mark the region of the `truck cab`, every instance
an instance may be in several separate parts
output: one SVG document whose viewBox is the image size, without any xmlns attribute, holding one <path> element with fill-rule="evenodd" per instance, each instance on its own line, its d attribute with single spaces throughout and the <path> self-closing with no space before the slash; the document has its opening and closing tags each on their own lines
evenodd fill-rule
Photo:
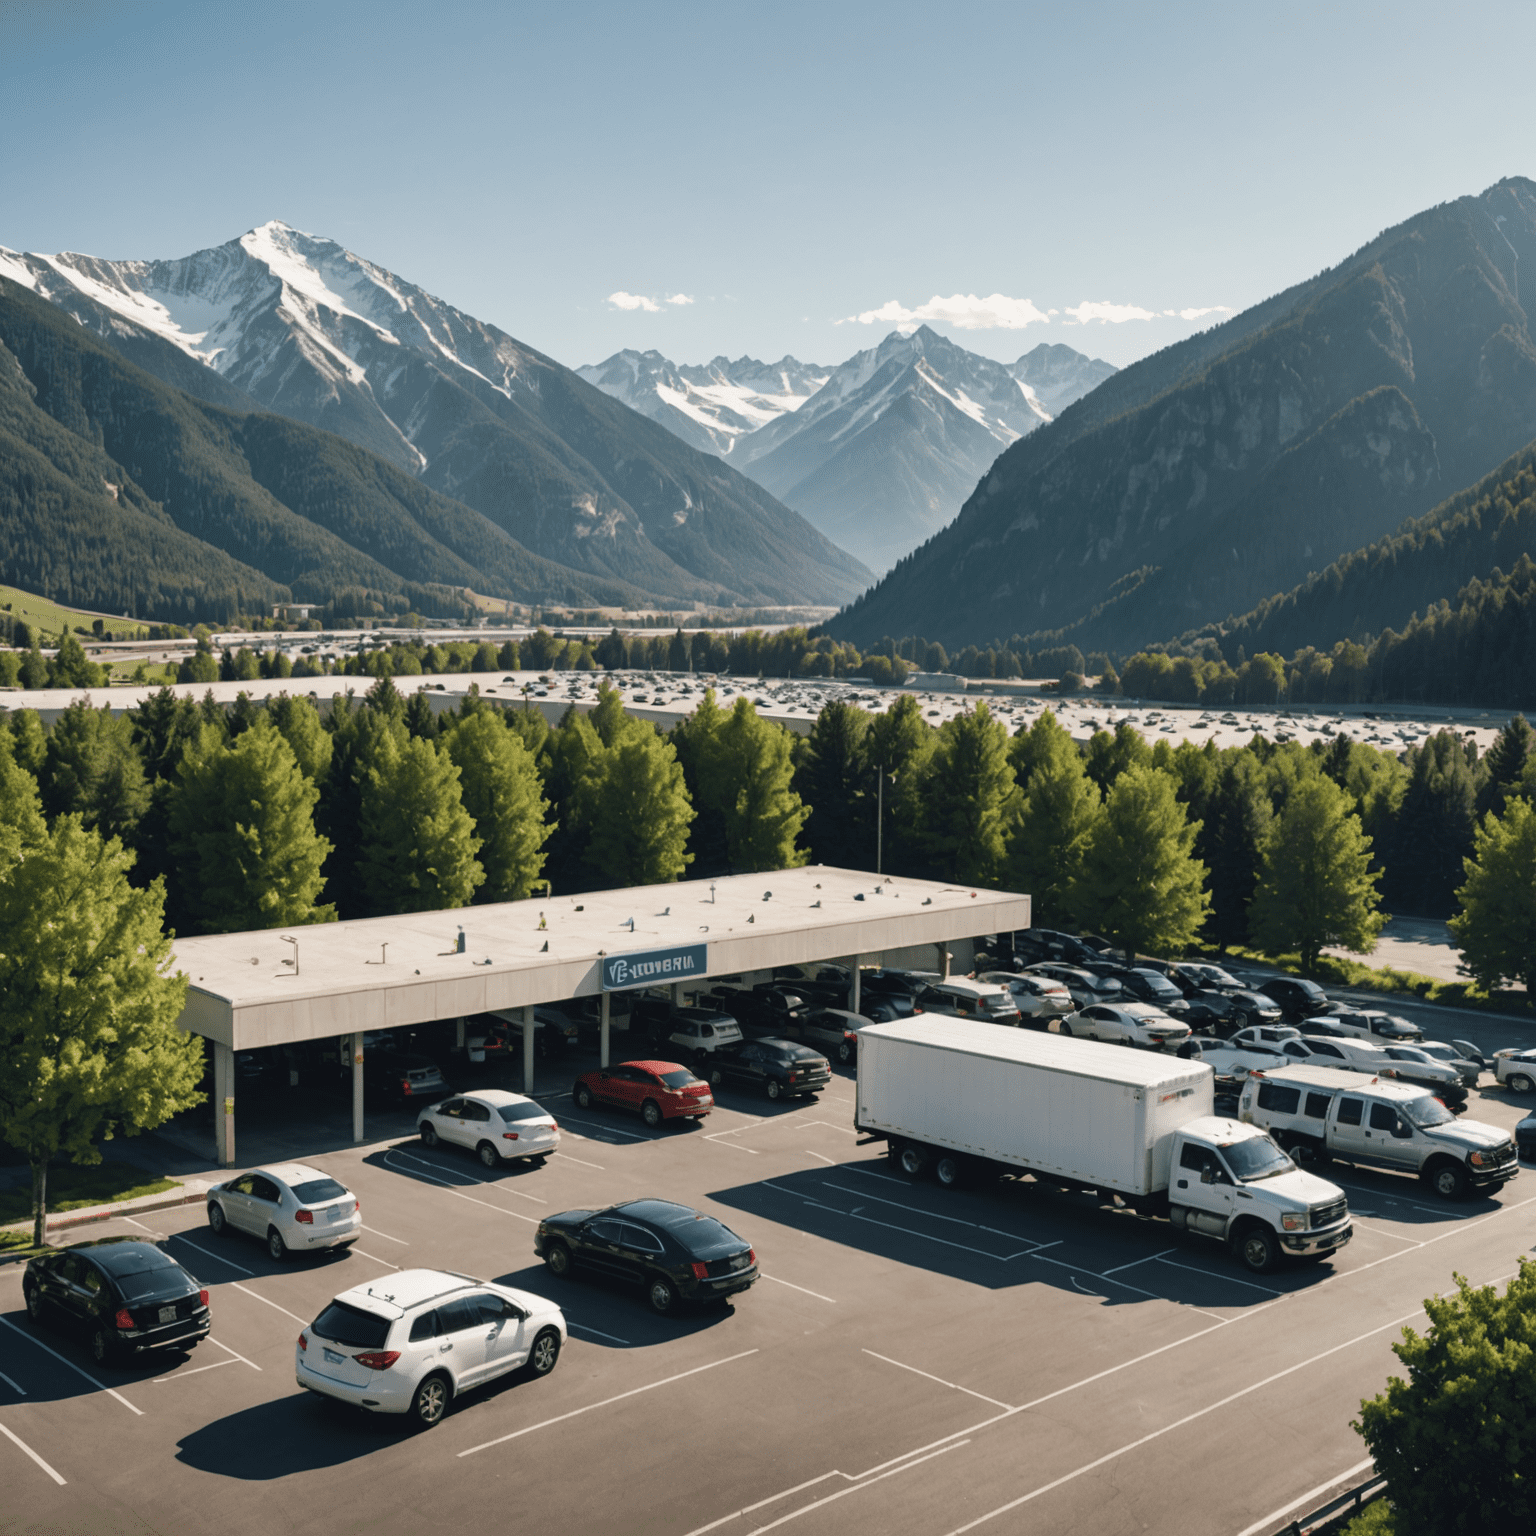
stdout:
<svg viewBox="0 0 1536 1536">
<path fill-rule="evenodd" d="M 1441 1198 L 1456 1199 L 1471 1190 L 1490 1193 L 1518 1175 L 1518 1161 L 1511 1137 L 1493 1126 L 1456 1117 L 1426 1088 L 1330 1068 L 1302 1065 L 1251 1074 L 1240 1097 L 1239 1116 L 1243 1121 L 1271 1131 L 1280 1145 L 1321 1167 L 1334 1158 L 1356 1165 L 1414 1173 Z"/>
</svg>

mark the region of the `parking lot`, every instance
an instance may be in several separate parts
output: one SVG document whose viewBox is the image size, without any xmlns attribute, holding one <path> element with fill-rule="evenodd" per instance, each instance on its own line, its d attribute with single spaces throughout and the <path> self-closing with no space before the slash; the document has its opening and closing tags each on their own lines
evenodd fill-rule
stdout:
<svg viewBox="0 0 1536 1536">
<path fill-rule="evenodd" d="M 289 1127 L 288 1155 L 304 1155 L 358 1192 L 365 1232 L 352 1253 L 274 1263 L 253 1240 L 212 1236 L 196 1206 L 114 1221 L 73 1236 L 156 1234 L 212 1292 L 213 1336 L 193 1352 L 123 1369 L 98 1369 L 78 1341 L 32 1328 L 22 1306 L 20 1265 L 0 1269 L 0 1461 L 9 1529 L 333 1530 L 340 1526 L 446 1529 L 497 1510 L 513 1530 L 555 1526 L 738 1536 L 788 1526 L 808 1536 L 855 1527 L 942 1536 L 973 1528 L 1114 1533 L 1172 1528 L 1231 1536 L 1350 1470 L 1364 1455 L 1347 1422 L 1393 1367 L 1390 1344 L 1455 1270 L 1480 1283 L 1507 1276 L 1530 1247 L 1535 1186 L 1518 1179 L 1497 1199 L 1442 1206 L 1408 1178 L 1342 1170 L 1357 1220 L 1354 1241 L 1335 1263 L 1254 1279 L 1218 1246 L 1026 1181 L 958 1192 L 905 1180 L 853 1132 L 853 1077 L 841 1071 L 819 1100 L 776 1104 L 726 1088 L 708 1120 L 654 1132 L 609 1110 L 578 1111 L 547 1070 L 564 1146 L 544 1168 L 488 1174 L 467 1154 L 400 1138 L 314 1154 Z M 553 1296 L 566 1310 L 572 1337 L 552 1377 L 533 1382 L 514 1375 L 466 1397 L 429 1433 L 324 1404 L 294 1385 L 294 1337 L 338 1290 L 414 1265 L 458 1270 Z M 541 1214 L 660 1194 L 707 1209 L 756 1245 L 764 1278 L 732 1307 L 662 1318 L 622 1288 L 547 1277 L 530 1247 Z M 1524 1113 L 1518 1102 L 1486 1086 L 1467 1112 L 1506 1126 Z"/>
</svg>

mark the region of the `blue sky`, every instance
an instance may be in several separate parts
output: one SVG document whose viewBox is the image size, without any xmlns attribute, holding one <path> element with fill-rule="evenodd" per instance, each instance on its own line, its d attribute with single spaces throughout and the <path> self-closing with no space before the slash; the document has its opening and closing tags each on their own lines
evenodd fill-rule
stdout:
<svg viewBox="0 0 1536 1536">
<path fill-rule="evenodd" d="M 1512 174 L 1536 175 L 1536 114 L 1516 69 L 1536 45 L 1536 7 L 1511 5 L 1087 4 L 632 4 L 174 3 L 168 0 L 0 0 L 0 245 L 121 257 L 175 256 L 228 240 L 272 217 L 335 239 L 573 366 L 624 347 L 655 347 L 681 362 L 742 353 L 832 362 L 923 316 L 971 349 L 1009 360 L 1044 339 L 1126 363 L 1339 260 L 1393 222 Z"/>
</svg>

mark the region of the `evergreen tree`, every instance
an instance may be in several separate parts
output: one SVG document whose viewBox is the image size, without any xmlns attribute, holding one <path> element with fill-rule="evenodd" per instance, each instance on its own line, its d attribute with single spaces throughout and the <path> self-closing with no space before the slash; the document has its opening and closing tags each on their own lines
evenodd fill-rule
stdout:
<svg viewBox="0 0 1536 1536">
<path fill-rule="evenodd" d="M 162 888 L 133 889 L 126 878 L 133 857 L 120 844 L 85 829 L 77 816 L 64 815 L 45 836 L 26 846 L 15 840 L 16 857 L 0 859 L 0 1060 L 0 1137 L 24 1156 L 33 1170 L 34 1242 L 42 1247 L 46 1219 L 48 1162 L 60 1154 L 79 1164 L 100 1162 L 97 1143 L 119 1131 L 131 1135 L 152 1128 L 201 1099 L 197 1086 L 203 1066 L 203 1041 L 177 1027 L 187 988 L 187 976 L 173 971 L 170 942 L 162 927 Z"/>
<path fill-rule="evenodd" d="M 160 687 L 127 716 L 132 721 L 132 738 L 148 775 L 156 781 L 172 778 L 186 747 L 197 740 L 199 727 L 198 707 L 190 700 L 175 693 L 168 687 Z"/>
<path fill-rule="evenodd" d="M 1221 949 L 1248 941 L 1249 906 L 1257 885 L 1261 847 L 1274 815 L 1265 785 L 1265 769 L 1253 753 L 1241 748 L 1223 765 L 1196 846 L 1196 855 L 1208 866 L 1211 910 L 1205 932 Z"/>
<path fill-rule="evenodd" d="M 1095 822 L 1086 839 L 1082 868 L 1070 891 L 1070 904 L 1081 926 L 1109 938 L 1130 957 L 1138 952 L 1182 950 L 1194 941 L 1207 915 L 1210 899 L 1204 888 L 1206 869 L 1192 854 L 1199 824 L 1190 824 L 1169 778 L 1147 767 L 1131 766 L 1118 775 L 1106 799 L 1103 815 Z"/>
<path fill-rule="evenodd" d="M 810 812 L 805 831 L 813 859 L 841 868 L 867 869 L 874 855 L 873 802 L 874 786 L 867 753 L 867 737 L 872 718 L 869 713 L 842 699 L 825 704 L 805 741 L 804 751 L 795 771 L 795 788 Z"/>
<path fill-rule="evenodd" d="M 366 884 L 358 869 L 361 848 L 362 806 L 368 775 L 407 740 L 403 727 L 374 709 L 350 709 L 343 698 L 336 701 L 327 725 L 331 727 L 332 756 L 321 787 L 321 798 L 316 819 L 319 830 L 334 850 L 328 865 L 328 893 L 344 918 L 362 915 L 373 910 Z"/>
<path fill-rule="evenodd" d="M 175 865 L 179 904 L 194 932 L 237 932 L 335 920 L 335 907 L 316 905 L 325 881 L 321 868 L 332 846 L 315 831 L 314 809 L 320 795 L 275 724 L 264 716 L 228 744 L 209 732 L 185 755 L 170 797 L 168 829 Z"/>
<path fill-rule="evenodd" d="M 1392 832 L 1386 867 L 1386 896 L 1393 909 L 1425 917 L 1445 917 L 1453 910 L 1454 891 L 1461 882 L 1464 858 L 1471 853 L 1475 828 L 1476 778 L 1461 741 L 1453 732 L 1441 731 L 1409 754 L 1410 777 Z"/>
<path fill-rule="evenodd" d="M 45 808 L 50 818 L 67 813 L 79 814 L 85 827 L 130 843 L 149 804 L 149 790 L 140 757 L 133 744 L 133 724 L 126 715 L 114 717 L 109 705 L 95 710 L 79 699 L 67 708 L 49 733 L 39 782 Z"/>
<path fill-rule="evenodd" d="M 428 695 L 423 691 L 419 690 L 412 694 L 406 705 L 404 723 L 410 737 L 431 741 L 436 740 L 440 732 L 439 722 L 431 707 Z"/>
<path fill-rule="evenodd" d="M 1503 728 L 1483 760 L 1488 776 L 1479 793 L 1477 807 L 1480 815 L 1490 811 L 1501 814 L 1508 795 L 1516 791 L 1529 765 L 1536 760 L 1536 745 L 1531 728 L 1523 715 L 1517 714 Z"/>
<path fill-rule="evenodd" d="M 678 879 L 693 857 L 685 850 L 694 813 L 674 747 L 649 729 L 623 733 L 614 748 L 603 756 L 592 787 L 590 832 L 586 858 L 599 872 L 603 886 L 620 886 L 662 883 Z"/>
<path fill-rule="evenodd" d="M 1015 783 L 1008 761 L 1008 736 L 1005 728 L 983 703 L 952 718 L 941 727 L 927 770 L 923 793 L 922 835 L 929 861 L 943 879 L 973 884 L 995 884 L 1002 864 L 1005 814 Z"/>
<path fill-rule="evenodd" d="M 9 725 L 13 753 L 17 764 L 35 777 L 42 772 L 47 750 L 47 734 L 35 709 L 22 709 L 9 712 L 8 717 L 0 717 L 0 721 Z"/>
<path fill-rule="evenodd" d="M 545 871 L 554 886 L 562 891 L 590 889 L 589 866 L 585 858 L 590 832 L 590 818 L 595 783 L 600 779 L 607 752 L 588 716 L 570 707 L 557 728 L 549 732 L 538 762 L 546 794 L 554 810 L 555 826 L 547 844 Z"/>
<path fill-rule="evenodd" d="M 605 681 L 599 684 L 597 701 L 587 716 L 588 721 L 597 734 L 604 747 L 612 747 L 623 732 L 635 723 L 625 710 L 617 690 Z"/>
<path fill-rule="evenodd" d="M 690 799 L 696 814 L 690 838 L 695 877 L 727 873 L 731 867 L 727 830 L 728 786 L 721 773 L 723 760 L 720 737 L 728 715 L 717 704 L 715 690 L 709 688 L 693 713 L 674 728 L 670 736 L 683 772 Z"/>
<path fill-rule="evenodd" d="M 1138 729 L 1123 720 L 1111 735 L 1108 731 L 1096 731 L 1089 742 L 1086 766 L 1089 776 L 1107 796 L 1120 775 L 1132 767 L 1150 765 L 1151 751 Z"/>
<path fill-rule="evenodd" d="M 749 700 L 740 696 L 716 737 L 721 758 L 718 778 L 726 784 L 725 825 L 729 857 L 733 870 L 756 871 L 795 867 L 804 863 L 806 856 L 795 844 L 809 812 L 792 786 L 793 772 L 789 732 L 777 724 L 763 720 Z"/>
<path fill-rule="evenodd" d="M 1027 792 L 1033 774 L 1041 767 L 1060 768 L 1069 752 L 1081 766 L 1082 758 L 1075 743 L 1052 709 L 1046 708 L 1027 730 L 1020 730 L 1009 742 L 1008 757 L 1019 788 Z"/>
<path fill-rule="evenodd" d="M 466 906 L 486 876 L 476 856 L 482 844 L 462 800 L 459 769 L 437 744 L 388 735 L 388 746 L 368 770 L 362 789 L 358 825 L 358 901 L 370 915 L 445 909 Z"/>
<path fill-rule="evenodd" d="M 485 709 L 453 723 L 443 736 L 443 746 L 460 771 L 463 802 L 481 842 L 479 856 L 486 878 L 475 899 L 485 901 L 511 901 L 529 896 L 544 866 L 543 846 L 553 830 L 547 822 L 548 805 L 534 760 L 519 735 L 509 729 L 500 711 Z"/>
<path fill-rule="evenodd" d="M 294 697 L 284 693 L 267 702 L 266 715 L 287 743 L 305 777 L 316 785 L 323 783 L 330 765 L 334 743 L 314 703 L 306 697 Z"/>
<path fill-rule="evenodd" d="M 1033 749 L 1028 777 L 1010 809 L 1005 837 L 1005 882 L 1010 889 L 1032 896 L 1032 921 L 1038 926 L 1059 927 L 1073 922 L 1072 890 L 1081 873 L 1087 840 L 1102 812 L 1099 788 L 1087 777 L 1080 754 L 1066 732 L 1058 727 Z"/>
<path fill-rule="evenodd" d="M 1461 967 L 1490 992 L 1511 981 L 1523 984 L 1529 996 L 1536 996 L 1536 809 L 1526 797 L 1510 797 L 1502 817 L 1490 812 L 1476 830 L 1472 854 L 1464 862 L 1465 881 L 1456 894 L 1460 910 L 1449 925 L 1461 949 Z"/>
<path fill-rule="evenodd" d="M 48 662 L 47 685 L 56 688 L 97 688 L 103 686 L 106 680 L 104 669 L 88 659 L 79 641 L 65 628 L 61 631 L 55 656 Z"/>
<path fill-rule="evenodd" d="M 875 795 L 877 815 L 883 814 L 883 826 L 878 829 L 877 844 L 882 850 L 883 869 L 917 875 L 927 872 L 926 851 L 922 839 L 922 810 L 930 757 L 936 748 L 937 734 L 924 720 L 920 703 L 914 695 L 902 694 L 886 712 L 874 716 L 865 742 L 872 773 L 879 775 Z"/>
<path fill-rule="evenodd" d="M 208 632 L 204 631 L 198 634 L 194 653 L 178 665 L 177 674 L 178 683 L 204 684 L 219 680 L 220 668 L 218 660 L 214 655 Z"/>
<path fill-rule="evenodd" d="M 20 847 L 40 842 L 46 831 L 37 782 L 29 772 L 16 762 L 10 736 L 0 730 L 0 871 L 19 854 Z"/>
<path fill-rule="evenodd" d="M 1314 969 L 1322 948 L 1333 943 L 1357 952 L 1370 952 L 1386 919 L 1378 910 L 1377 876 L 1370 871 L 1370 844 L 1346 794 L 1329 778 L 1319 773 L 1298 788 L 1266 832 L 1261 843 L 1259 878 L 1250 910 L 1250 932 L 1257 946 L 1270 956 L 1297 950 L 1304 970 Z"/>
</svg>

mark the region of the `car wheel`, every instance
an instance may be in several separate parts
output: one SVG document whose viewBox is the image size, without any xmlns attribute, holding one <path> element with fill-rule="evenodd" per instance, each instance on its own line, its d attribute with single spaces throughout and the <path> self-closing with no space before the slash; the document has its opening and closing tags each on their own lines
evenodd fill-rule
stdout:
<svg viewBox="0 0 1536 1536">
<path fill-rule="evenodd" d="M 267 1250 L 274 1261 L 281 1263 L 288 1257 L 288 1249 L 279 1231 L 274 1227 L 269 1229 L 267 1236 Z"/>
<path fill-rule="evenodd" d="M 477 1148 L 477 1154 L 482 1165 L 488 1169 L 496 1169 L 500 1163 L 500 1156 L 494 1144 L 488 1141 L 482 1141 Z"/>
<path fill-rule="evenodd" d="M 899 1158 L 899 1164 L 903 1172 L 914 1178 L 921 1176 L 926 1170 L 928 1165 L 927 1152 L 917 1146 L 907 1145 L 902 1148 Z"/>
<path fill-rule="evenodd" d="M 1536 1086 L 1536 1082 L 1528 1075 L 1521 1073 L 1510 1074 L 1507 1080 L 1509 1088 L 1514 1092 L 1524 1094 L 1531 1093 Z"/>
<path fill-rule="evenodd" d="M 706 1079 L 712 1089 L 721 1086 L 724 1080 L 724 1075 L 722 1070 L 718 1067 L 710 1067 L 707 1072 Z"/>
<path fill-rule="evenodd" d="M 554 1369 L 560 1353 L 561 1341 L 558 1331 L 553 1328 L 546 1328 L 537 1335 L 529 1355 L 528 1366 L 531 1373 L 536 1376 L 546 1376 Z"/>
<path fill-rule="evenodd" d="M 964 1180 L 965 1166 L 959 1158 L 949 1155 L 942 1155 L 934 1165 L 934 1172 L 938 1183 L 942 1186 L 952 1188 L 959 1186 Z"/>
<path fill-rule="evenodd" d="M 1465 1193 L 1467 1186 L 1467 1176 L 1461 1166 L 1455 1162 L 1446 1161 L 1438 1164 L 1429 1171 L 1427 1182 L 1435 1194 L 1446 1200 L 1457 1200 Z"/>
<path fill-rule="evenodd" d="M 557 1278 L 568 1278 L 572 1270 L 572 1260 L 570 1251 L 562 1242 L 552 1241 L 547 1248 L 544 1258 L 547 1270 Z"/>
<path fill-rule="evenodd" d="M 35 1285 L 24 1288 L 24 1300 L 28 1316 L 33 1325 L 41 1327 L 44 1322 L 45 1303 L 39 1287 Z"/>
<path fill-rule="evenodd" d="M 419 1126 L 419 1137 L 423 1146 L 429 1148 L 436 1147 L 439 1143 L 439 1136 L 434 1126 L 429 1122 L 423 1121 Z"/>
<path fill-rule="evenodd" d="M 664 1119 L 660 1106 L 653 1100 L 646 1100 L 641 1108 L 642 1119 L 647 1126 L 653 1129 L 660 1127 Z"/>
<path fill-rule="evenodd" d="M 217 1237 L 225 1235 L 228 1229 L 227 1219 L 220 1205 L 215 1201 L 208 1206 L 207 1214 L 208 1224 L 213 1234 Z"/>
<path fill-rule="evenodd" d="M 573 1095 L 576 1103 L 580 1108 L 585 1109 L 590 1108 L 592 1101 L 592 1095 L 587 1085 L 581 1084 L 576 1087 Z"/>
<path fill-rule="evenodd" d="M 1278 1264 L 1279 1246 L 1273 1233 L 1263 1226 L 1253 1225 L 1241 1233 L 1236 1240 L 1235 1247 L 1239 1258 L 1250 1271 L 1256 1273 L 1268 1273 Z"/>
<path fill-rule="evenodd" d="M 113 1342 L 102 1327 L 98 1326 L 93 1330 L 89 1342 L 90 1352 L 94 1361 L 100 1365 L 111 1364 L 116 1352 Z"/>
<path fill-rule="evenodd" d="M 837 1059 L 841 1065 L 850 1065 L 854 1059 L 854 1048 L 850 1042 L 844 1041 L 839 1046 L 837 1052 Z"/>
<path fill-rule="evenodd" d="M 1065 1019 L 1059 1021 L 1058 1027 L 1059 1032 L 1062 1036 L 1070 1038 L 1073 1032 L 1070 1026 Z"/>
<path fill-rule="evenodd" d="M 781 1097 L 783 1090 L 777 1079 L 770 1078 L 765 1085 L 766 1096 L 771 1100 L 777 1100 Z"/>
<path fill-rule="evenodd" d="M 665 1315 L 674 1309 L 677 1298 L 675 1289 L 672 1284 L 666 1277 L 658 1275 L 652 1277 L 648 1285 L 647 1292 L 648 1301 L 653 1310 L 659 1314 Z"/>
<path fill-rule="evenodd" d="M 413 1395 L 410 1412 L 415 1421 L 423 1427 L 430 1428 L 439 1423 L 445 1414 L 451 1393 L 447 1377 L 435 1373 L 423 1379 Z"/>
</svg>

